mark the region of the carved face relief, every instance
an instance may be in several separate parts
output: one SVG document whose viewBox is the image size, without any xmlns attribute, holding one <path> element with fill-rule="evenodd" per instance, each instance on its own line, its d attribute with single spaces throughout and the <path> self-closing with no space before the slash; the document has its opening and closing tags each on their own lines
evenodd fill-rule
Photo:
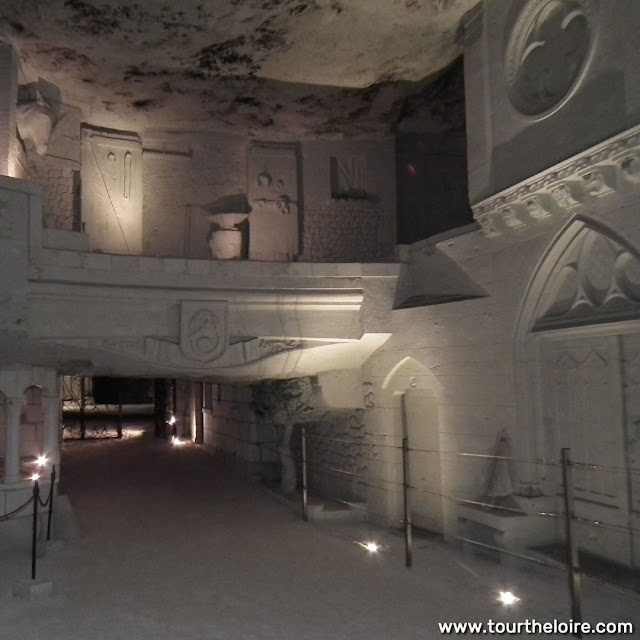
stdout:
<svg viewBox="0 0 640 640">
<path fill-rule="evenodd" d="M 518 111 L 529 116 L 541 115 L 560 103 L 577 83 L 585 65 L 593 41 L 590 14 L 590 0 L 529 0 L 516 22 L 505 51 L 505 80 L 511 102 Z"/>
</svg>

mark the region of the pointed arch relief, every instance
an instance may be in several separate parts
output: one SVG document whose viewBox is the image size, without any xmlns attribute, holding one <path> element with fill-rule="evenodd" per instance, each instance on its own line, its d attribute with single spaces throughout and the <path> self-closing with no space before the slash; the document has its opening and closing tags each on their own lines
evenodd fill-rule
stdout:
<svg viewBox="0 0 640 640">
<path fill-rule="evenodd" d="M 517 331 L 520 335 L 542 330 L 579 325 L 626 320 L 640 315 L 640 259 L 637 251 L 606 228 L 577 219 L 561 234 L 545 256 L 533 277 L 523 304 Z"/>
<path fill-rule="evenodd" d="M 381 390 L 385 395 L 398 396 L 408 389 L 419 389 L 433 394 L 436 379 L 427 367 L 411 356 L 406 356 L 393 366 L 385 378 L 381 386 Z"/>
</svg>

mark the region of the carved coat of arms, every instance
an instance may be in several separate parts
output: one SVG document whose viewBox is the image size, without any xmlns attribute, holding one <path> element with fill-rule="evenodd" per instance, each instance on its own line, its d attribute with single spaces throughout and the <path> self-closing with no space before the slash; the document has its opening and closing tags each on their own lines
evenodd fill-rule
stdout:
<svg viewBox="0 0 640 640">
<path fill-rule="evenodd" d="M 225 351 L 228 340 L 227 336 L 226 303 L 222 302 L 196 301 L 182 301 L 181 306 L 180 333 L 180 349 L 186 358 L 202 363 L 209 363 L 220 357 Z"/>
</svg>

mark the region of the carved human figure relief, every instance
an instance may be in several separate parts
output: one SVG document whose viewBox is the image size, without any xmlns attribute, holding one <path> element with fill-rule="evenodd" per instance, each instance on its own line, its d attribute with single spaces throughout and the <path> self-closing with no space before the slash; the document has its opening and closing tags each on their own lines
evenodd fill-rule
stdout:
<svg viewBox="0 0 640 640">
<path fill-rule="evenodd" d="M 529 0 L 517 19 L 505 49 L 504 76 L 510 100 L 518 111 L 529 116 L 541 115 L 560 103 L 571 91 L 578 81 L 585 66 L 593 40 L 590 0 Z"/>
</svg>

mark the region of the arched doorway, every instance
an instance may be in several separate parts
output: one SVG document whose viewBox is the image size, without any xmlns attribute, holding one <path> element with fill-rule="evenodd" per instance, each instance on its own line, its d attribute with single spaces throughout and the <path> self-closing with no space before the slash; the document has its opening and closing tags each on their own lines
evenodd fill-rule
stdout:
<svg viewBox="0 0 640 640">
<path fill-rule="evenodd" d="M 394 440 L 401 444 L 401 439 L 407 437 L 409 448 L 409 484 L 413 488 L 410 492 L 412 519 L 414 526 L 430 531 L 441 533 L 445 533 L 440 446 L 440 433 L 438 415 L 438 403 L 435 391 L 437 382 L 428 369 L 413 357 L 407 356 L 396 364 L 390 371 L 382 384 L 382 404 L 391 408 Z"/>
<path fill-rule="evenodd" d="M 640 468 L 640 262 L 637 249 L 600 224 L 584 220 L 574 220 L 559 236 L 537 268 L 524 301 L 516 335 L 516 363 L 519 399 L 518 439 L 521 456 L 529 458 L 559 459 L 562 447 L 570 447 L 572 460 L 583 465 L 574 467 L 575 499 L 576 514 L 585 520 L 577 524 L 580 548 L 625 565 L 637 566 L 640 549 L 640 537 L 631 533 L 640 529 L 640 475 L 631 470 Z M 552 497 L 562 494 L 559 469 L 549 466 L 537 466 L 537 472 L 525 479 L 530 491 Z M 554 507 L 561 511 L 561 503 L 557 498 Z"/>
</svg>

